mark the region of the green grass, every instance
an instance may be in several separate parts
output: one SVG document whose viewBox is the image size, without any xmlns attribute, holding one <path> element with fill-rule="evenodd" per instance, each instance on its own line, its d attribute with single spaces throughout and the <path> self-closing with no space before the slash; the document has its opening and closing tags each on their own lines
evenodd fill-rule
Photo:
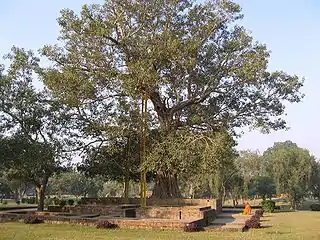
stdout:
<svg viewBox="0 0 320 240">
<path fill-rule="evenodd" d="M 248 240 L 282 239 L 286 240 L 303 239 L 309 240 L 316 239 L 320 239 L 320 212 L 292 212 L 290 213 L 278 213 L 266 215 L 262 220 L 263 225 L 268 227 L 260 229 L 256 229 L 243 233 L 221 232 L 217 233 L 211 232 L 188 233 L 168 231 L 130 230 L 102 230 L 89 227 L 66 225 L 50 225 L 46 224 L 34 225 L 28 225 L 21 223 L 4 223 L 0 224 L 0 239 L 3 240 L 64 240 L 87 240 L 85 239 L 96 240 L 112 239 L 123 240 L 131 239 L 150 240 L 162 239 L 169 240 L 189 240 L 193 239 L 206 240 L 212 239 L 227 240 L 245 239 Z"/>
</svg>

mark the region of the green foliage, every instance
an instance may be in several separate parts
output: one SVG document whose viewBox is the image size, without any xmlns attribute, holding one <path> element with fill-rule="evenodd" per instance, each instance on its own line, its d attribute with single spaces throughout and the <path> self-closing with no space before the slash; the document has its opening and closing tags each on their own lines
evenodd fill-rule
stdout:
<svg viewBox="0 0 320 240">
<path fill-rule="evenodd" d="M 175 174 L 195 171 L 205 165 L 213 172 L 223 174 L 215 157 L 224 155 L 219 152 L 205 151 L 215 144 L 209 138 L 200 135 L 224 132 L 233 132 L 235 128 L 249 126 L 265 131 L 285 129 L 286 124 L 283 118 L 286 102 L 300 102 L 304 95 L 299 92 L 303 82 L 299 77 L 290 75 L 282 71 L 272 72 L 267 71 L 269 52 L 263 44 L 257 43 L 243 27 L 239 26 L 237 21 L 242 18 L 240 6 L 230 1 L 217 1 L 201 3 L 192 0 L 176 1 L 123 1 L 111 0 L 103 4 L 85 5 L 79 15 L 68 9 L 62 10 L 58 22 L 61 28 L 60 43 L 52 46 L 45 46 L 42 50 L 44 56 L 52 63 L 51 67 L 42 72 L 45 84 L 56 97 L 73 109 L 74 114 L 69 120 L 72 124 L 72 133 L 76 132 L 79 136 L 80 148 L 89 149 L 88 145 L 92 145 L 95 153 L 110 156 L 110 147 L 115 145 L 108 143 L 113 136 L 124 136 L 121 130 L 124 125 L 119 116 L 124 116 L 128 124 L 129 115 L 124 113 L 122 105 L 133 106 L 136 111 L 141 104 L 138 100 L 144 94 L 152 104 L 148 109 L 150 115 L 149 124 L 159 135 L 149 149 L 148 166 L 142 166 L 156 171 L 159 178 L 168 183 L 166 189 L 174 189 L 168 186 L 178 179 Z M 181 131 L 192 132 L 198 140 L 193 141 L 190 137 L 181 136 Z M 110 157 L 102 165 L 110 168 Z M 84 143 L 84 139 L 93 139 L 91 143 Z M 90 167 L 93 161 L 96 159 L 90 156 Z M 121 172 L 122 166 L 114 172 Z M 105 146 L 102 151 L 97 146 Z M 214 161 L 201 161 L 210 158 Z M 196 152 L 189 151 L 195 148 Z"/>
<path fill-rule="evenodd" d="M 54 204 L 54 199 L 52 198 L 47 198 L 44 200 L 44 204 L 45 208 L 49 208 L 47 207 Z"/>
<path fill-rule="evenodd" d="M 296 209 L 303 199 L 307 194 L 311 187 L 312 166 L 315 160 L 308 150 L 300 148 L 294 143 L 290 141 L 279 143 L 275 143 L 274 146 L 265 151 L 263 157 L 268 163 L 268 170 L 270 174 L 274 180 L 276 185 L 277 193 L 289 193 L 289 199 L 293 208 Z"/>
<path fill-rule="evenodd" d="M 74 199 L 68 199 L 67 204 L 71 206 L 74 205 L 75 201 Z"/>
<path fill-rule="evenodd" d="M 261 203 L 262 209 L 266 212 L 274 212 L 274 211 L 276 207 L 276 205 L 275 201 L 271 200 L 263 200 Z"/>
<path fill-rule="evenodd" d="M 314 211 L 320 211 L 320 204 L 312 204 L 310 207 L 311 210 Z"/>
<path fill-rule="evenodd" d="M 7 205 L 8 203 L 8 201 L 7 200 L 3 200 L 2 203 L 3 205 Z"/>
<path fill-rule="evenodd" d="M 256 196 L 257 195 L 263 198 L 263 199 L 268 198 L 272 199 L 271 198 L 276 192 L 276 188 L 273 179 L 269 177 L 259 177 L 259 176 L 250 180 L 249 187 L 249 196 L 252 197 Z"/>
<path fill-rule="evenodd" d="M 65 120 L 61 106 L 57 101 L 54 101 L 45 89 L 37 90 L 34 86 L 35 79 L 41 79 L 42 70 L 39 64 L 39 59 L 35 56 L 33 52 L 18 48 L 13 47 L 11 52 L 5 57 L 9 61 L 9 65 L 5 72 L 1 67 L 0 78 L 0 134 L 4 135 L 0 143 L 0 150 L 3 166 L 11 180 L 20 180 L 26 183 L 32 184 L 36 187 L 39 199 L 38 210 L 43 210 L 44 193 L 48 179 L 54 172 L 58 171 L 61 163 L 62 146 L 64 142 L 63 130 L 62 130 Z"/>
<path fill-rule="evenodd" d="M 36 202 L 36 198 L 34 197 L 28 197 L 30 198 L 26 198 L 26 203 L 29 204 L 35 204 Z"/>
<path fill-rule="evenodd" d="M 163 171 L 169 171 L 175 174 L 188 174 L 188 176 L 193 174 L 206 172 L 207 173 L 213 173 L 217 170 L 219 165 L 227 164 L 231 157 L 234 156 L 235 152 L 233 148 L 235 143 L 229 135 L 223 132 L 213 133 L 201 133 L 179 131 L 170 135 L 165 139 L 153 142 L 153 144 L 150 148 L 145 166 L 149 170 L 161 169 Z"/>
<path fill-rule="evenodd" d="M 89 197 L 94 197 L 99 195 L 103 188 L 103 180 L 98 177 L 93 178 L 84 176 L 84 174 L 76 172 L 65 172 L 63 173 L 57 174 L 50 178 L 48 184 L 48 193 L 52 195 L 56 195 L 60 196 L 65 195 L 73 195 L 77 197 L 86 197 L 91 196 Z"/>
<path fill-rule="evenodd" d="M 115 138 L 108 141 L 108 145 L 102 146 L 89 150 L 87 155 L 82 164 L 78 166 L 78 169 L 84 173 L 89 176 L 102 176 L 106 180 L 115 180 L 123 182 L 126 176 L 131 180 L 138 181 L 140 176 L 140 167 L 139 140 L 139 136 L 135 133 L 130 133 L 126 136 L 119 136 Z"/>
<path fill-rule="evenodd" d="M 67 202 L 66 200 L 62 199 L 61 199 L 59 203 L 59 206 L 62 207 L 66 206 Z"/>
<path fill-rule="evenodd" d="M 320 163 L 317 161 L 313 161 L 312 164 L 311 185 L 311 193 L 314 198 L 320 200 Z"/>
</svg>

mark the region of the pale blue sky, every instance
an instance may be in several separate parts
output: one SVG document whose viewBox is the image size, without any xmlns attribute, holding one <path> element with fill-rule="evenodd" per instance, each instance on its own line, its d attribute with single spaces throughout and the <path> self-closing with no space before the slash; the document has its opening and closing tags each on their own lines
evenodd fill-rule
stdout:
<svg viewBox="0 0 320 240">
<path fill-rule="evenodd" d="M 318 142 L 320 131 L 318 124 L 320 113 L 316 109 L 320 104 L 320 96 L 318 92 L 320 88 L 320 83 L 317 79 L 317 73 L 318 59 L 320 55 L 320 1 L 314 0 L 235 0 L 242 6 L 245 17 L 242 22 L 247 29 L 251 30 L 255 40 L 266 44 L 272 52 L 269 66 L 270 70 L 282 70 L 307 78 L 303 90 L 306 95 L 303 103 L 288 106 L 286 119 L 291 129 L 286 132 L 282 131 L 264 135 L 257 132 L 246 133 L 239 141 L 238 149 L 256 149 L 263 151 L 277 141 L 292 140 L 302 147 L 307 148 L 318 157 L 320 157 L 320 150 Z M 43 44 L 55 43 L 59 30 L 56 20 L 59 14 L 59 10 L 63 8 L 71 8 L 78 11 L 84 3 L 103 2 L 103 0 L 56 0 L 52 1 L 44 0 L 2 0 L 0 4 L 0 55 L 7 54 L 13 44 L 28 49 L 38 50 Z"/>
</svg>

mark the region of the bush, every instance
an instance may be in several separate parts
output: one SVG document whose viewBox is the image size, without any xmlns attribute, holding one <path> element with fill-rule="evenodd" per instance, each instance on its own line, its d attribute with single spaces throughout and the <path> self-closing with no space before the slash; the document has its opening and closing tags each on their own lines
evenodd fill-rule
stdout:
<svg viewBox="0 0 320 240">
<path fill-rule="evenodd" d="M 27 204 L 35 204 L 36 202 L 36 198 L 34 197 L 30 197 L 32 198 L 27 198 L 26 200 Z"/>
<path fill-rule="evenodd" d="M 87 204 L 87 201 L 84 199 L 79 199 L 77 202 L 78 205 L 83 205 Z"/>
<path fill-rule="evenodd" d="M 183 230 L 186 232 L 197 232 L 201 230 L 201 229 L 198 224 L 194 223 L 190 223 L 192 224 L 187 224 L 185 225 Z"/>
<path fill-rule="evenodd" d="M 52 198 L 48 198 L 44 200 L 44 204 L 47 209 L 48 207 L 49 206 L 53 204 L 53 199 Z"/>
<path fill-rule="evenodd" d="M 63 207 L 66 206 L 67 203 L 66 200 L 60 200 L 59 206 Z"/>
<path fill-rule="evenodd" d="M 275 203 L 276 205 L 275 201 L 269 200 L 263 200 L 261 204 L 262 206 L 262 210 L 263 208 L 264 212 L 274 212 L 275 208 L 276 208 Z"/>
<path fill-rule="evenodd" d="M 261 228 L 260 219 L 260 217 L 256 215 L 253 215 L 250 219 L 246 220 L 245 225 L 246 228 Z"/>
<path fill-rule="evenodd" d="M 259 209 L 255 211 L 255 215 L 259 216 L 260 217 L 258 218 L 263 217 L 264 210 L 263 209 Z"/>
<path fill-rule="evenodd" d="M 96 222 L 96 228 L 101 229 L 114 229 L 118 227 L 117 225 L 106 220 L 100 220 Z"/>
<path fill-rule="evenodd" d="M 3 205 L 7 205 L 8 203 L 8 201 L 4 200 L 2 203 Z"/>
<path fill-rule="evenodd" d="M 33 214 L 29 214 L 24 220 L 24 223 L 29 224 L 36 224 L 43 223 L 43 219 L 42 218 L 38 216 Z"/>
<path fill-rule="evenodd" d="M 16 202 L 17 205 L 20 205 L 20 201 L 18 199 Z"/>
<path fill-rule="evenodd" d="M 310 204 L 310 209 L 313 211 L 320 211 L 320 204 L 312 204 L 311 206 Z"/>
<path fill-rule="evenodd" d="M 72 206 L 73 204 L 74 206 L 74 201 L 75 203 L 74 199 L 68 199 L 67 203 L 68 201 L 68 205 Z"/>
<path fill-rule="evenodd" d="M 60 205 L 60 200 L 56 198 L 53 199 L 53 204 L 56 205 Z"/>
<path fill-rule="evenodd" d="M 27 199 L 26 198 L 22 198 L 21 201 L 21 203 L 24 203 L 22 204 L 27 203 Z"/>
</svg>

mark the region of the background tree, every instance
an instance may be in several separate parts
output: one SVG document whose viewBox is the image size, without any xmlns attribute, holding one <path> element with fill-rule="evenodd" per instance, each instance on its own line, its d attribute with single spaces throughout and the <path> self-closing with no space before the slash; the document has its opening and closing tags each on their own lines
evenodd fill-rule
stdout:
<svg viewBox="0 0 320 240">
<path fill-rule="evenodd" d="M 249 196 L 252 198 L 257 196 L 262 198 L 263 199 L 270 198 L 270 200 L 275 193 L 276 195 L 276 189 L 275 184 L 272 178 L 271 177 L 263 176 L 257 176 L 259 177 L 254 177 L 254 178 L 250 180 L 249 187 L 248 186 L 249 192 Z"/>
<path fill-rule="evenodd" d="M 100 177 L 93 178 L 87 177 L 83 174 L 78 172 L 72 171 L 68 171 L 70 172 L 65 172 L 56 174 L 49 179 L 47 193 L 50 195 L 56 195 L 59 197 L 63 197 L 63 195 L 71 195 L 77 198 L 82 197 L 97 197 L 103 190 L 103 185 L 104 183 Z"/>
<path fill-rule="evenodd" d="M 285 102 L 299 102 L 303 96 L 299 92 L 303 82 L 296 76 L 292 76 L 282 71 L 267 72 L 269 53 L 265 45 L 255 42 L 246 30 L 236 22 L 242 18 L 240 6 L 230 1 L 212 1 L 201 4 L 191 0 L 171 1 L 158 0 L 154 1 L 127 1 L 111 0 L 102 5 L 84 5 L 79 16 L 73 10 L 63 9 L 58 20 L 61 30 L 59 46 L 45 46 L 42 53 L 54 64 L 46 73 L 46 85 L 61 99 L 76 109 L 80 109 L 81 115 L 98 113 L 96 118 L 109 120 L 121 99 L 130 99 L 135 102 L 144 94 L 152 103 L 153 128 L 157 128 L 165 142 L 170 134 L 185 129 L 196 129 L 200 131 L 233 131 L 235 127 L 243 127 L 248 126 L 261 129 L 265 131 L 286 129 L 286 122 L 281 118 L 285 111 Z M 181 195 L 177 187 L 175 166 L 161 168 L 166 164 L 158 161 L 156 182 L 154 192 L 156 197 L 176 197 Z M 102 120 L 103 125 L 108 125 Z"/>
<path fill-rule="evenodd" d="M 313 161 L 312 163 L 312 167 L 311 184 L 311 193 L 314 198 L 320 200 L 320 165 L 319 161 Z"/>
<path fill-rule="evenodd" d="M 293 208 L 296 209 L 298 205 L 303 199 L 307 194 L 310 189 L 311 180 L 312 172 L 312 165 L 314 161 L 314 157 L 310 155 L 309 151 L 305 149 L 299 147 L 294 143 L 290 141 L 280 142 L 274 144 L 274 146 L 268 149 L 264 152 L 263 156 L 269 164 L 268 169 L 271 175 L 274 180 L 276 185 L 277 194 L 286 193 L 289 195 L 290 201 Z"/>
<path fill-rule="evenodd" d="M 243 195 L 244 197 L 248 197 L 250 196 L 249 189 L 250 185 L 249 187 L 250 182 L 252 179 L 267 175 L 265 162 L 261 155 L 257 152 L 248 150 L 244 151 L 239 151 L 239 155 L 235 160 L 235 164 L 240 172 L 239 174 L 244 177 L 243 178 Z"/>
<path fill-rule="evenodd" d="M 34 86 L 35 82 L 41 80 L 41 76 L 42 70 L 39 65 L 39 59 L 30 51 L 13 47 L 11 53 L 6 56 L 10 63 L 8 68 L 0 73 L 0 130 L 3 137 L 0 145 L 2 161 L 11 178 L 34 184 L 37 190 L 38 202 L 38 210 L 43 210 L 44 193 L 49 177 L 60 168 L 62 148 L 64 144 L 63 131 L 68 129 L 63 127 L 66 122 L 65 111 L 59 103 L 53 100 L 45 89 L 36 90 Z"/>
</svg>

